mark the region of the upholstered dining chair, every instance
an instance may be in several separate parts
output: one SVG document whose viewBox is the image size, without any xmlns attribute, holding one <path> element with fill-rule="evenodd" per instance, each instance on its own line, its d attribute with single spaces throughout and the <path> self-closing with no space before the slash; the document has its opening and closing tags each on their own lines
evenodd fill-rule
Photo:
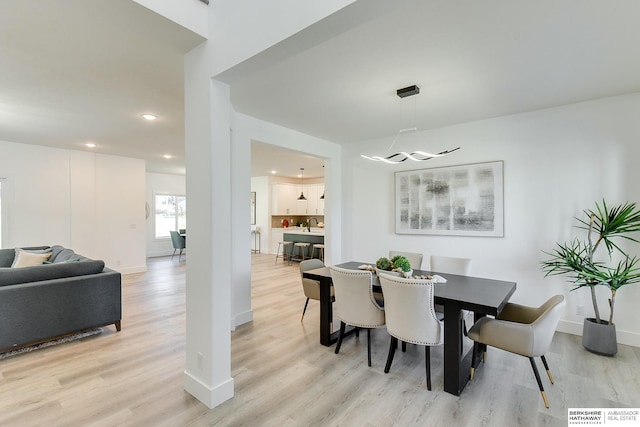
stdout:
<svg viewBox="0 0 640 427">
<path fill-rule="evenodd" d="M 434 281 L 409 279 L 383 274 L 379 275 L 380 280 L 385 300 L 385 310 L 387 329 L 391 337 L 388 357 L 384 372 L 389 372 L 394 356 L 398 340 L 415 344 L 425 346 L 425 362 L 427 389 L 431 391 L 430 347 L 443 344 L 444 340 L 443 327 L 435 312 L 434 305 Z"/>
<path fill-rule="evenodd" d="M 324 263 L 318 259 L 311 259 L 300 262 L 299 266 L 303 290 L 306 300 L 301 318 L 302 323 L 310 299 L 316 300 L 320 301 L 320 285 L 319 281 L 314 280 L 302 277 L 304 272 L 310 270 L 325 267 Z M 334 290 L 332 287 L 331 292 L 332 299 L 334 296 Z"/>
<path fill-rule="evenodd" d="M 464 258 L 430 255 L 430 271 L 440 273 L 445 273 L 464 276 L 469 276 L 471 271 L 472 260 L 468 258 Z M 470 314 L 468 310 L 463 310 L 462 319 L 461 318 L 463 332 L 466 337 L 467 334 L 466 319 Z M 436 305 L 436 312 L 444 314 L 444 307 L 441 305 Z"/>
<path fill-rule="evenodd" d="M 462 258 L 432 255 L 430 258 L 430 271 L 441 273 L 446 273 L 465 276 L 470 275 L 471 270 L 472 260 L 468 258 Z"/>
<path fill-rule="evenodd" d="M 172 260 L 175 255 L 176 250 L 179 250 L 179 262 L 182 254 L 182 252 L 186 247 L 186 243 L 185 238 L 180 235 L 178 231 L 170 231 L 170 234 L 174 250 L 171 258 Z"/>
<path fill-rule="evenodd" d="M 416 270 L 420 270 L 422 265 L 423 258 L 423 254 L 419 253 L 406 252 L 398 251 L 389 251 L 389 259 L 399 255 L 404 256 L 410 261 L 411 269 Z"/>
<path fill-rule="evenodd" d="M 335 353 L 339 353 L 347 325 L 367 329 L 367 344 L 368 366 L 371 366 L 371 329 L 385 326 L 385 311 L 374 299 L 372 290 L 373 282 L 372 272 L 339 268 L 340 267 L 330 266 L 332 282 L 335 290 L 336 316 L 341 320 L 339 338 L 336 346 Z"/>
<path fill-rule="evenodd" d="M 549 403 L 544 390 L 534 357 L 540 357 L 547 372 L 550 382 L 554 383 L 545 355 L 549 348 L 565 303 L 564 295 L 557 295 L 552 297 L 539 307 L 530 307 L 509 302 L 502 311 L 495 319 L 487 317 L 480 318 L 469 331 L 468 336 L 474 341 L 473 356 L 470 375 L 471 381 L 474 376 L 474 368 L 480 348 L 479 344 L 490 346 L 527 357 L 530 362 L 546 408 L 549 408 Z"/>
</svg>

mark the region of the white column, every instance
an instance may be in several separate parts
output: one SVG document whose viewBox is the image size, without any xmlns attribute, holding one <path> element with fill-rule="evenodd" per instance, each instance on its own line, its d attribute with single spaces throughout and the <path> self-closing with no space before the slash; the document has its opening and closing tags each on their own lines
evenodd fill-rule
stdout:
<svg viewBox="0 0 640 427">
<path fill-rule="evenodd" d="M 232 250 L 231 227 L 231 155 L 230 132 L 230 94 L 228 85 L 211 79 L 207 62 L 208 55 L 206 43 L 191 51 L 186 57 L 185 80 L 186 179 L 187 193 L 188 253 L 186 303 L 186 351 L 185 390 L 211 408 L 234 396 L 233 380 L 231 373 L 230 331 L 231 327 L 231 258 Z"/>
</svg>

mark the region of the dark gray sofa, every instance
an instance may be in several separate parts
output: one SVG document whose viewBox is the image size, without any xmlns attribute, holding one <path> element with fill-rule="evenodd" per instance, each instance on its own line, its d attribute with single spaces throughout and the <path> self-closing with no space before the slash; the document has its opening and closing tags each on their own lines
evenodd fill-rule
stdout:
<svg viewBox="0 0 640 427">
<path fill-rule="evenodd" d="M 103 261 L 89 259 L 61 246 L 45 247 L 23 249 L 51 251 L 52 255 L 46 264 L 16 268 L 11 268 L 15 255 L 15 249 L 0 249 L 0 352 L 6 351 L 45 341 L 84 330 L 113 324 L 119 332 L 121 328 L 121 274 L 106 267 Z"/>
</svg>

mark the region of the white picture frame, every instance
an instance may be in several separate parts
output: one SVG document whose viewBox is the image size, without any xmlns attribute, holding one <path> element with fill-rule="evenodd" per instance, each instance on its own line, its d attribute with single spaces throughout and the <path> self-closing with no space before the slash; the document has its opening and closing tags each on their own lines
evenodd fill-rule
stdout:
<svg viewBox="0 0 640 427">
<path fill-rule="evenodd" d="M 503 166 L 503 161 L 486 162 L 399 172 L 395 173 L 395 230 L 397 234 L 454 235 L 461 236 L 504 237 Z"/>
</svg>

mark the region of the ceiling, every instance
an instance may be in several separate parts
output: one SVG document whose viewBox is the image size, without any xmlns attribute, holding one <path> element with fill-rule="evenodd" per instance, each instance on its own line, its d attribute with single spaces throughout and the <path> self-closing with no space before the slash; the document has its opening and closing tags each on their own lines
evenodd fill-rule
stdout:
<svg viewBox="0 0 640 427">
<path fill-rule="evenodd" d="M 322 21 L 272 49 L 223 74 L 230 86 L 234 110 L 340 144 L 392 136 L 406 124 L 408 110 L 420 129 L 428 129 L 640 91 L 640 55 L 636 54 L 640 33 L 640 1 L 618 0 L 614 5 L 596 0 L 488 1 L 406 0 L 394 3 L 340 31 L 332 31 L 330 20 Z M 183 67 L 181 57 L 203 39 L 127 0 L 78 0 L 26 2 L 17 0 L 0 2 L 0 140 L 83 149 L 86 141 L 95 141 L 97 151 L 146 159 L 148 172 L 184 173 Z M 280 161 L 301 153 L 266 150 L 260 143 L 253 146 L 261 154 L 252 156 L 253 176 L 284 168 L 256 160 Z M 280 163 L 291 167 L 288 176 L 292 176 L 314 159 L 301 156 Z M 420 86 L 421 94 L 401 101 L 394 90 L 413 84 Z M 317 40 L 303 49 L 285 49 L 295 40 L 303 40 L 313 33 Z M 139 115 L 150 111 L 160 116 L 156 122 L 143 122 Z M 163 159 L 162 154 L 173 154 L 174 159 Z M 449 147 L 428 147 L 435 151 Z M 407 99 L 415 103 L 406 108 Z"/>
</svg>

